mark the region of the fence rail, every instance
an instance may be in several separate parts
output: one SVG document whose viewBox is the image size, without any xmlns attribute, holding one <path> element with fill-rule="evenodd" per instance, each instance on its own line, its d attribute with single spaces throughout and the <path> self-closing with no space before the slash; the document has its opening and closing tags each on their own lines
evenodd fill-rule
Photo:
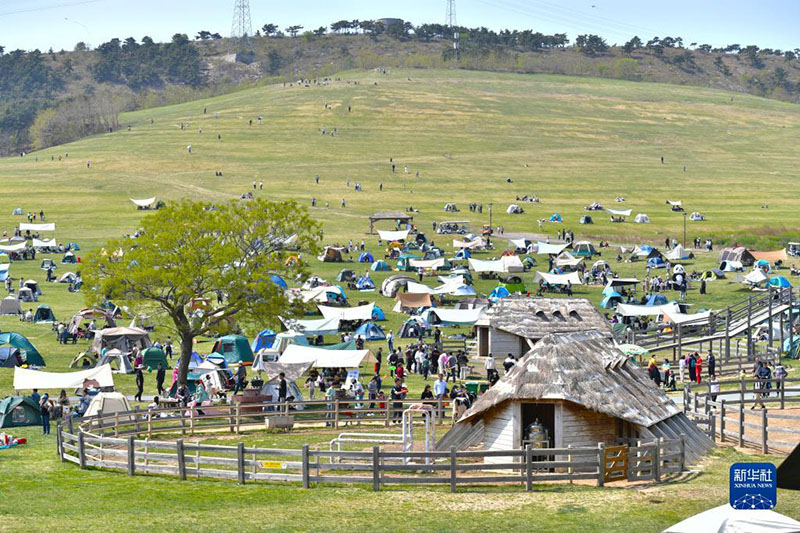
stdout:
<svg viewBox="0 0 800 533">
<path fill-rule="evenodd" d="M 461 486 L 475 484 L 522 483 L 529 492 L 535 482 L 593 480 L 601 487 L 605 482 L 621 479 L 661 481 L 662 474 L 681 473 L 684 463 L 684 439 L 669 441 L 663 440 L 609 448 L 600 442 L 597 447 L 531 448 L 512 450 L 457 450 L 425 452 L 384 450 L 377 446 L 361 451 L 317 450 L 305 445 L 300 449 L 280 449 L 253 447 L 240 443 L 235 446 L 215 445 L 187 442 L 182 438 L 172 441 L 158 441 L 145 438 L 148 428 L 140 424 L 137 432 L 120 432 L 120 414 L 94 417 L 79 426 L 57 424 L 57 446 L 61 461 L 77 464 L 83 469 L 92 467 L 123 471 L 129 475 L 152 474 L 177 476 L 181 479 L 202 478 L 234 480 L 240 484 L 256 481 L 295 482 L 308 489 L 312 483 L 370 483 L 374 491 L 391 484 L 445 484 L 454 492 Z M 136 427 L 136 420 L 142 413 L 122 413 L 126 427 Z"/>
</svg>

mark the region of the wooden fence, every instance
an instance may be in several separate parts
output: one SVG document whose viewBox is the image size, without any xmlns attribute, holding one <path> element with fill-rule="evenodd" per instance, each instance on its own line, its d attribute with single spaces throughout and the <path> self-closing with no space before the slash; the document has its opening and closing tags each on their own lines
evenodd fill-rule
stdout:
<svg viewBox="0 0 800 533">
<path fill-rule="evenodd" d="M 130 412 L 94 417 L 77 426 L 59 423 L 57 429 L 57 447 L 61 461 L 77 464 L 83 469 L 94 467 L 123 471 L 132 476 L 138 473 L 176 476 L 183 480 L 194 478 L 208 478 L 234 480 L 241 484 L 255 481 L 296 482 L 309 489 L 314 483 L 370 483 L 374 491 L 391 484 L 444 484 L 455 492 L 459 486 L 478 484 L 519 483 L 531 492 L 534 482 L 592 480 L 599 486 L 621 479 L 660 482 L 663 475 L 680 473 L 684 468 L 684 440 L 657 441 L 612 447 L 599 443 L 597 447 L 577 447 L 540 449 L 527 447 L 518 450 L 438 451 L 429 452 L 384 450 L 376 446 L 364 451 L 339 451 L 312 449 L 306 444 L 300 449 L 280 449 L 253 447 L 240 443 L 234 446 L 212 445 L 188 442 L 182 438 L 172 441 L 141 438 L 148 433 L 144 421 L 140 421 L 139 432 L 130 429 L 145 413 Z"/>
<path fill-rule="evenodd" d="M 712 394 L 706 383 L 697 391 L 684 390 L 684 411 L 699 427 L 704 428 L 713 441 L 732 442 L 740 446 L 750 446 L 759 448 L 763 454 L 774 453 L 786 454 L 800 443 L 800 414 L 789 414 L 783 411 L 787 404 L 800 402 L 800 396 L 787 396 L 786 393 L 800 392 L 800 379 L 773 380 L 740 379 L 738 389 L 721 391 Z M 774 386 L 770 389 L 764 388 L 769 381 Z M 797 428 L 785 427 L 797 422 Z M 755 411 L 756 406 L 762 407 Z"/>
</svg>

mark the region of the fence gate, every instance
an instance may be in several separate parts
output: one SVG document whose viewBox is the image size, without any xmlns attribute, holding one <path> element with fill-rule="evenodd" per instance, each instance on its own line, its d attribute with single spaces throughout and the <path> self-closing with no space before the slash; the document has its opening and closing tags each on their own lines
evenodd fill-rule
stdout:
<svg viewBox="0 0 800 533">
<path fill-rule="evenodd" d="M 605 448 L 603 468 L 604 472 L 603 477 L 605 482 L 611 482 L 627 479 L 628 461 L 628 446 L 622 445 L 620 446 L 610 446 Z"/>
</svg>

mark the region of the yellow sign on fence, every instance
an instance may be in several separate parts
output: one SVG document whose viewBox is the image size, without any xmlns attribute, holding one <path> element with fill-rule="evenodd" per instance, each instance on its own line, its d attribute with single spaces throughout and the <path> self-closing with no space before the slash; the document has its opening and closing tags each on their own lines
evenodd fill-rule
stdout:
<svg viewBox="0 0 800 533">
<path fill-rule="evenodd" d="M 287 463 L 279 461 L 262 461 L 260 464 L 261 467 L 267 469 L 287 469 L 288 467 Z"/>
</svg>

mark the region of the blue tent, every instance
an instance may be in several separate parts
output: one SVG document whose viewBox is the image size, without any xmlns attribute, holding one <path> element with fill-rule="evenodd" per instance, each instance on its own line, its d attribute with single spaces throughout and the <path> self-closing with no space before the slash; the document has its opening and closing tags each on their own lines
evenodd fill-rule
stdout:
<svg viewBox="0 0 800 533">
<path fill-rule="evenodd" d="M 191 359 L 189 365 L 189 370 L 195 369 L 198 365 L 202 364 L 203 360 L 201 356 L 196 352 L 192 352 Z M 174 368 L 178 368 L 180 365 L 181 358 L 177 358 Z"/>
<path fill-rule="evenodd" d="M 660 257 L 653 257 L 647 260 L 647 266 L 651 268 L 665 268 L 666 264 L 663 258 L 663 257 L 658 256 Z"/>
<path fill-rule="evenodd" d="M 769 281 L 769 285 L 773 287 L 784 288 L 789 288 L 793 286 L 790 283 L 785 277 L 781 276 L 774 276 Z"/>
<path fill-rule="evenodd" d="M 562 222 L 562 218 L 560 214 L 556 213 L 555 212 L 552 216 L 551 214 L 550 221 L 553 222 Z"/>
<path fill-rule="evenodd" d="M 288 284 L 279 276 L 274 274 L 270 276 L 270 280 L 276 285 L 280 287 L 285 290 L 288 289 Z"/>
<path fill-rule="evenodd" d="M 459 259 L 467 259 L 471 257 L 471 252 L 467 249 L 462 249 L 455 253 L 454 258 L 458 260 Z"/>
<path fill-rule="evenodd" d="M 498 286 L 493 289 L 489 295 L 490 301 L 496 301 L 501 298 L 510 297 L 510 292 L 504 287 Z"/>
<path fill-rule="evenodd" d="M 375 285 L 371 278 L 365 276 L 361 276 L 356 282 L 356 286 L 357 290 L 370 290 L 375 289 Z"/>
<path fill-rule="evenodd" d="M 602 294 L 605 296 L 617 295 L 619 294 L 613 286 L 608 286 L 603 289 Z"/>
<path fill-rule="evenodd" d="M 81 249 L 77 242 L 73 242 L 71 244 L 70 242 L 69 248 L 74 251 L 78 251 Z"/>
<path fill-rule="evenodd" d="M 251 344 L 251 348 L 254 353 L 262 349 L 272 347 L 276 337 L 276 332 L 270 329 L 265 329 L 258 333 L 254 340 Z"/>
<path fill-rule="evenodd" d="M 372 271 L 390 271 L 391 267 L 383 260 L 379 260 L 372 263 L 371 268 Z"/>
<path fill-rule="evenodd" d="M 639 246 L 639 248 L 644 252 L 650 252 L 654 249 L 653 248 L 651 245 L 644 244 Z"/>
<path fill-rule="evenodd" d="M 609 294 L 602 300 L 601 305 L 602 308 L 607 309 L 613 308 L 619 303 L 623 302 L 622 296 L 617 292 L 613 292 Z"/>
<path fill-rule="evenodd" d="M 367 341 L 383 340 L 386 339 L 386 335 L 380 327 L 372 322 L 366 322 L 353 332 L 357 336 L 361 336 Z"/>
<path fill-rule="evenodd" d="M 7 332 L 5 333 L 0 333 L 0 346 L 9 345 L 20 350 L 26 363 L 29 365 L 33 365 L 42 367 L 46 366 L 44 360 L 38 351 L 34 346 L 24 335 L 13 332 Z"/>
<path fill-rule="evenodd" d="M 387 320 L 384 312 L 381 308 L 376 305 L 376 306 L 373 307 L 372 316 L 372 320 L 377 321 L 383 321 Z"/>
<path fill-rule="evenodd" d="M 362 263 L 366 263 L 367 262 L 371 263 L 375 261 L 373 255 L 369 252 L 363 252 L 359 255 L 358 262 Z"/>
<path fill-rule="evenodd" d="M 656 293 L 658 294 L 653 294 L 649 296 L 645 305 L 650 306 L 656 306 L 663 305 L 668 303 L 666 296 Z"/>
</svg>

